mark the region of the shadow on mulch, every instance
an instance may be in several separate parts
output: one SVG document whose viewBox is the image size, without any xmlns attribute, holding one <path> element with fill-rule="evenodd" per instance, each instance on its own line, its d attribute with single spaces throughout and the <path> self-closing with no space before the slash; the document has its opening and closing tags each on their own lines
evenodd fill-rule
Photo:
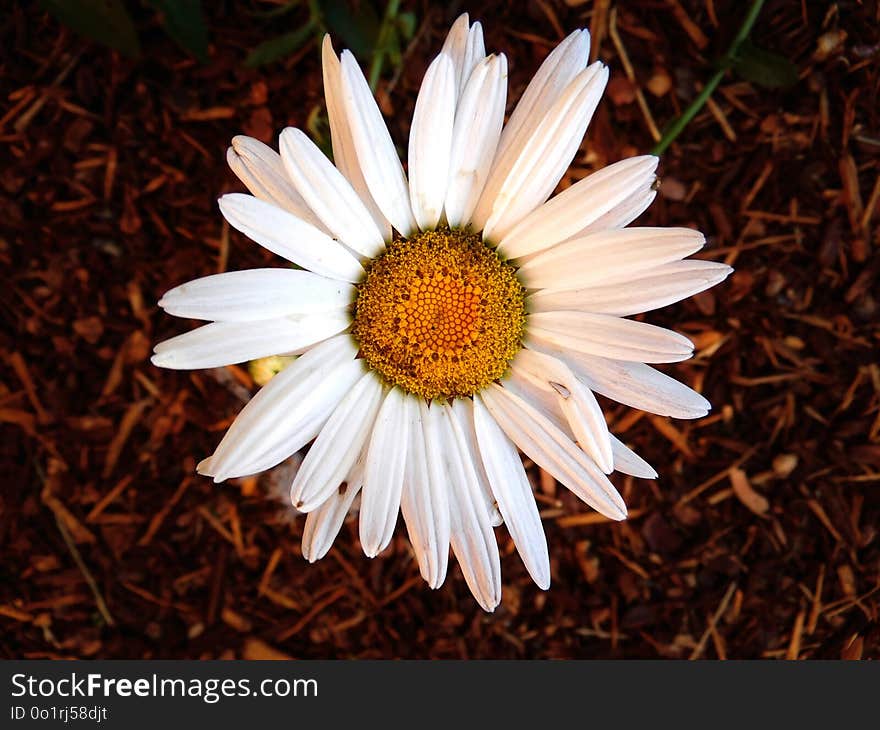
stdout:
<svg viewBox="0 0 880 730">
<path fill-rule="evenodd" d="M 271 255 L 224 226 L 215 203 L 219 193 L 241 189 L 224 164 L 228 140 L 240 132 L 271 142 L 285 125 L 304 126 L 322 103 L 319 55 L 314 46 L 263 70 L 244 70 L 243 56 L 274 29 L 247 12 L 261 2 L 211 5 L 212 52 L 205 67 L 185 57 L 148 18 L 141 27 L 144 57 L 135 63 L 79 38 L 29 4 L 4 14 L 1 128 L 4 172 L 0 184 L 3 331 L 0 335 L 0 446 L 4 473 L 0 501 L 0 654 L 7 657 L 697 657 L 852 658 L 878 656 L 880 397 L 877 296 L 880 11 L 876 2 L 804 3 L 770 0 L 758 21 L 753 40 L 797 62 L 801 80 L 788 91 L 766 91 L 728 76 L 705 109 L 662 158 L 660 194 L 642 224 L 694 226 L 706 232 L 710 243 L 700 256 L 734 264 L 736 275 L 714 290 L 647 316 L 696 339 L 698 357 L 668 370 L 710 398 L 714 413 L 697 422 L 671 421 L 603 401 L 617 432 L 662 474 L 657 483 L 615 477 L 632 512 L 625 524 L 606 524 L 532 466 L 552 557 L 553 586 L 545 593 L 532 586 L 502 527 L 503 603 L 493 616 L 479 610 L 455 567 L 440 591 L 422 584 L 402 527 L 379 560 L 364 559 L 350 519 L 328 557 L 310 567 L 298 548 L 303 522 L 283 505 L 284 478 L 276 474 L 217 486 L 193 473 L 254 387 L 245 368 L 181 373 L 157 370 L 147 360 L 153 343 L 187 328 L 154 306 L 162 291 L 199 275 L 271 264 Z M 607 2 L 493 3 L 477 0 L 467 9 L 485 24 L 487 46 L 509 54 L 513 99 L 559 37 L 580 25 L 593 29 L 594 54 L 611 65 L 613 80 L 565 185 L 608 162 L 651 149 L 650 117 L 660 127 L 676 117 L 726 48 L 743 12 L 743 2 L 686 0 Z M 422 23 L 399 76 L 384 84 L 380 97 L 397 142 L 404 141 L 418 84 L 454 13 L 431 5 L 407 3 Z M 628 80 L 622 53 L 635 71 Z"/>
</svg>

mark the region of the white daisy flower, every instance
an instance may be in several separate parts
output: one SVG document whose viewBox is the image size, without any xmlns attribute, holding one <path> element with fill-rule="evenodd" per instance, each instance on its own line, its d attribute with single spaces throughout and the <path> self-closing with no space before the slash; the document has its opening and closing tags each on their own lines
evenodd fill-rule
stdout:
<svg viewBox="0 0 880 730">
<path fill-rule="evenodd" d="M 364 552 L 372 558 L 388 545 L 401 511 L 422 575 L 433 589 L 445 582 L 450 546 L 479 605 L 492 612 L 501 598 L 500 560 L 493 527 L 505 523 L 529 573 L 543 590 L 550 585 L 549 553 L 533 493 L 519 450 L 598 512 L 616 521 L 626 518 L 626 506 L 607 475 L 613 471 L 653 479 L 656 472 L 610 433 L 594 392 L 658 415 L 697 419 L 711 408 L 704 397 L 649 365 L 687 360 L 694 347 L 683 335 L 626 317 L 673 303 L 721 282 L 732 271 L 726 264 L 684 259 L 703 247 L 703 234 L 686 228 L 626 228 L 654 199 L 656 156 L 625 159 L 585 178 L 548 200 L 575 155 L 609 78 L 602 63 L 588 64 L 590 37 L 585 29 L 573 32 L 548 56 L 504 125 L 508 63 L 503 55 L 485 55 L 481 26 L 464 15 L 455 22 L 441 52 L 428 68 L 416 102 L 408 148 L 408 179 L 361 69 L 347 50 L 339 58 L 325 37 L 323 73 L 335 165 L 298 129 L 283 130 L 279 154 L 252 138 L 235 137 L 227 161 L 252 194 L 229 194 L 220 198 L 220 210 L 232 227 L 299 267 L 240 271 L 205 277 L 171 289 L 158 304 L 172 315 L 211 322 L 156 346 L 153 364 L 174 369 L 213 368 L 278 354 L 300 355 L 252 398 L 199 471 L 218 482 L 267 470 L 312 443 L 290 488 L 292 504 L 307 515 L 302 552 L 310 562 L 325 556 L 355 500 L 360 500 L 359 531 Z"/>
</svg>

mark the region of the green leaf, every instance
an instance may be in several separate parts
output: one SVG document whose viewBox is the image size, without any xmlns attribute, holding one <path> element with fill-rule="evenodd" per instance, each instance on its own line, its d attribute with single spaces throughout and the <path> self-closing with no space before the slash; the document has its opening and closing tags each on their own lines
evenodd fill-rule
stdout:
<svg viewBox="0 0 880 730">
<path fill-rule="evenodd" d="M 761 49 L 749 41 L 745 41 L 740 47 L 738 52 L 731 65 L 734 71 L 743 78 L 767 89 L 786 88 L 793 86 L 799 79 L 798 70 L 793 62 L 781 55 Z"/>
<path fill-rule="evenodd" d="M 205 23 L 200 0 L 149 0 L 151 5 L 162 14 L 164 27 L 169 36 L 182 48 L 190 53 L 203 63 L 208 60 L 208 33 Z"/>
<path fill-rule="evenodd" d="M 76 32 L 133 58 L 140 54 L 140 45 L 132 20 L 122 0 L 41 0 L 43 7 L 54 15 L 63 23 Z"/>
<path fill-rule="evenodd" d="M 288 56 L 301 48 L 312 36 L 314 29 L 314 22 L 310 21 L 297 30 L 268 40 L 260 44 L 250 52 L 245 61 L 245 67 L 253 68 L 276 61 Z"/>
<path fill-rule="evenodd" d="M 392 27 L 390 30 L 384 50 L 393 67 L 398 67 L 402 62 L 402 56 L 398 32 Z"/>
<path fill-rule="evenodd" d="M 249 11 L 248 14 L 254 17 L 262 19 L 273 19 L 284 15 L 297 8 L 300 4 L 300 0 L 290 0 L 290 1 L 280 5 L 275 8 L 263 11 Z"/>
<path fill-rule="evenodd" d="M 406 12 L 398 14 L 397 23 L 401 36 L 406 40 L 410 40 L 414 35 L 416 28 L 416 15 L 412 12 Z"/>
<path fill-rule="evenodd" d="M 353 11 L 349 3 L 344 0 L 317 0 L 317 5 L 325 24 L 332 33 L 339 36 L 344 46 L 348 48 L 359 58 L 363 61 L 369 60 L 372 56 L 379 37 L 381 23 L 373 5 L 365 0 L 360 0 L 357 5 L 357 12 Z"/>
</svg>

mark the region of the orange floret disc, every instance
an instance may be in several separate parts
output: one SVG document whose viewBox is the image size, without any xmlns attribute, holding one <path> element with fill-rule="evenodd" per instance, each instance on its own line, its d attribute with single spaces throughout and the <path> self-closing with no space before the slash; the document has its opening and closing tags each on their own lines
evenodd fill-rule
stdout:
<svg viewBox="0 0 880 730">
<path fill-rule="evenodd" d="M 503 376 L 520 346 L 524 323 L 524 291 L 512 266 L 504 262 L 475 234 L 461 230 L 441 229 L 390 242 L 385 252 L 370 264 L 364 281 L 359 285 L 352 331 L 360 346 L 361 355 L 390 382 L 425 398 L 445 398 L 469 396 Z"/>
</svg>

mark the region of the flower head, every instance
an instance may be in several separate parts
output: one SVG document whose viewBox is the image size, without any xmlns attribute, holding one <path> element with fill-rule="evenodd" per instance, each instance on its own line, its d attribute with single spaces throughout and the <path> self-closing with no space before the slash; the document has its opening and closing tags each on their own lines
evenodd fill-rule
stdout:
<svg viewBox="0 0 880 730">
<path fill-rule="evenodd" d="M 325 38 L 323 72 L 334 164 L 298 129 L 283 130 L 279 154 L 256 140 L 236 136 L 228 153 L 229 164 L 251 193 L 223 195 L 220 210 L 234 228 L 299 267 L 240 271 L 201 278 L 170 290 L 159 303 L 168 313 L 212 322 L 155 346 L 154 364 L 172 368 L 211 368 L 273 355 L 299 356 L 256 393 L 199 471 L 219 481 L 267 470 L 311 443 L 290 488 L 292 504 L 307 515 L 302 552 L 312 562 L 327 553 L 354 501 L 360 499 L 359 528 L 363 550 L 372 558 L 387 546 L 401 511 L 423 576 L 434 589 L 445 581 L 450 546 L 476 599 L 489 612 L 501 601 L 500 561 L 493 528 L 504 521 L 531 576 L 542 589 L 550 585 L 547 543 L 519 450 L 592 507 L 613 520 L 625 519 L 626 507 L 607 475 L 615 470 L 638 477 L 655 478 L 655 471 L 611 434 L 593 392 L 660 415 L 696 419 L 711 408 L 702 396 L 648 365 L 690 358 L 694 345 L 683 335 L 625 317 L 661 307 L 713 286 L 730 274 L 729 266 L 685 258 L 702 247 L 705 238 L 691 229 L 627 227 L 654 199 L 656 157 L 643 156 L 617 162 L 549 198 L 575 155 L 609 77 L 602 63 L 588 65 L 589 33 L 575 30 L 548 56 L 505 124 L 507 64 L 504 55 L 485 55 L 481 26 L 464 15 L 456 21 L 441 51 L 428 68 L 415 105 L 405 172 L 367 82 L 349 51 L 338 57 Z"/>
</svg>

